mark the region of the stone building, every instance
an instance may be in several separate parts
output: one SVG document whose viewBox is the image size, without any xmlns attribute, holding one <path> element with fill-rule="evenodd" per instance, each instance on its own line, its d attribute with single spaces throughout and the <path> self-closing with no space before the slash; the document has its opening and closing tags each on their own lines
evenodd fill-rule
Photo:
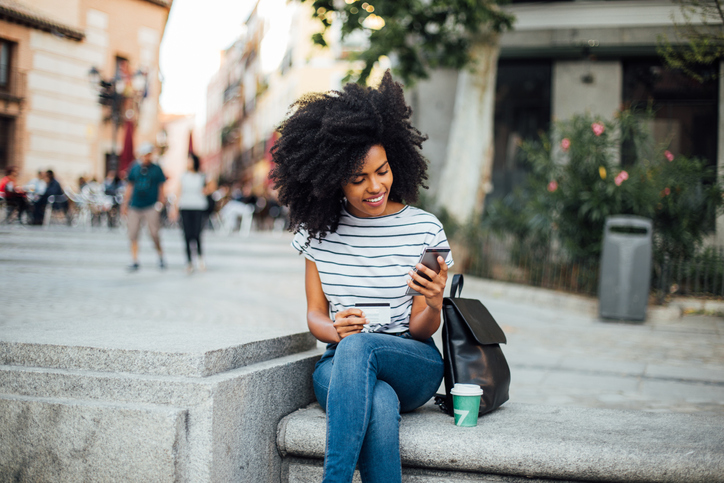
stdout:
<svg viewBox="0 0 724 483">
<path fill-rule="evenodd" d="M 519 140 L 537 138 L 539 132 L 547 130 L 552 122 L 587 112 L 609 119 L 622 107 L 646 107 L 651 100 L 655 113 L 652 129 L 655 139 L 662 141 L 669 140 L 672 153 L 705 158 L 713 165 L 722 165 L 724 144 L 721 125 L 723 84 L 716 77 L 721 69 L 718 64 L 704 73 L 707 81 L 700 83 L 666 67 L 657 52 L 658 36 L 663 35 L 673 38 L 673 18 L 682 21 L 678 5 L 668 0 L 513 1 L 505 9 L 516 16 L 513 30 L 502 35 L 497 73 L 494 130 L 494 158 L 491 170 L 489 198 L 502 197 L 519 184 L 527 173 L 518 156 Z M 421 83 L 408 94 L 413 104 L 416 125 L 431 136 L 423 148 L 431 163 L 430 187 L 433 194 L 446 153 L 450 122 L 453 116 L 457 77 L 456 71 L 437 71 L 429 81 Z"/>
<path fill-rule="evenodd" d="M 159 97 L 161 86 L 158 69 L 159 46 L 171 5 L 170 0 L 0 0 L 0 169 L 11 164 L 20 166 L 23 180 L 31 177 L 38 170 L 53 169 L 64 184 L 72 185 L 79 176 L 100 178 L 104 176 L 114 149 L 119 154 L 127 120 L 134 124 L 134 142 L 155 141 L 158 125 Z M 101 105 L 98 91 L 89 83 L 89 73 L 94 67 L 101 78 L 112 82 L 114 88 L 123 88 L 124 96 L 117 105 L 119 130 L 114 128 L 109 107 Z M 126 82 L 123 86 L 117 83 L 120 78 Z M 134 73 L 138 79 L 132 84 Z"/>
<path fill-rule="evenodd" d="M 346 57 L 350 49 L 360 48 L 362 44 L 352 39 L 343 43 L 339 41 L 339 32 L 332 32 L 328 41 L 332 48 L 322 49 L 312 44 L 312 33 L 319 31 L 319 21 L 312 19 L 311 2 L 275 0 L 259 0 L 247 21 L 245 34 L 223 54 L 221 68 L 211 81 L 207 91 L 207 121 L 205 133 L 205 158 L 210 166 L 218 162 L 218 171 L 223 177 L 234 180 L 246 179 L 254 182 L 256 191 L 261 195 L 269 168 L 268 150 L 273 143 L 276 129 L 293 102 L 306 92 L 340 89 L 342 79 L 350 67 Z"/>
</svg>

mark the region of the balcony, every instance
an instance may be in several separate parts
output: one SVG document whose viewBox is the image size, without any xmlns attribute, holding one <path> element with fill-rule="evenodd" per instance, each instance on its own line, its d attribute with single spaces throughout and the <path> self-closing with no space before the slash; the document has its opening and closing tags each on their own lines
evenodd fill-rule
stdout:
<svg viewBox="0 0 724 483">
<path fill-rule="evenodd" d="M 18 114 L 25 97 L 26 81 L 26 73 L 11 68 L 6 70 L 0 69 L 0 113 L 7 114 Z"/>
</svg>

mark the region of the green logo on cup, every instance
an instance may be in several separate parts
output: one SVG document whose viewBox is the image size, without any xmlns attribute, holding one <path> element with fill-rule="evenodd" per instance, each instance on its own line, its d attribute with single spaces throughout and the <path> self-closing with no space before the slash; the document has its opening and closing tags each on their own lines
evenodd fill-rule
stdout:
<svg viewBox="0 0 724 483">
<path fill-rule="evenodd" d="M 454 416 L 455 425 L 465 427 L 473 427 L 477 425 L 477 421 L 481 396 L 484 392 L 477 384 L 464 384 L 456 383 L 450 392 L 453 396 Z"/>
</svg>

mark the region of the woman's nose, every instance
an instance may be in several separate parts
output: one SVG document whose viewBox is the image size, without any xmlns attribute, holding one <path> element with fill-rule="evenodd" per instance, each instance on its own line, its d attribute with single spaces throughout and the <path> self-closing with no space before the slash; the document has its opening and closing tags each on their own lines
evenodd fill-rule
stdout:
<svg viewBox="0 0 724 483">
<path fill-rule="evenodd" d="M 370 185 L 369 190 L 374 194 L 375 194 L 380 191 L 381 185 L 380 181 L 377 176 L 372 176 L 370 179 Z"/>
</svg>

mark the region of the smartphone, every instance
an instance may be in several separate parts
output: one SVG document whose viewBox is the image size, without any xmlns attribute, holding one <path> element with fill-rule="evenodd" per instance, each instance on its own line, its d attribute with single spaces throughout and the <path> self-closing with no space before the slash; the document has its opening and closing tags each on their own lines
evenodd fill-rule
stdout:
<svg viewBox="0 0 724 483">
<path fill-rule="evenodd" d="M 425 266 L 433 270 L 438 274 L 441 269 L 436 258 L 439 256 L 446 260 L 451 248 L 447 247 L 426 247 L 417 263 L 421 263 Z M 406 293 L 406 295 L 423 295 L 412 288 L 408 286 Z M 419 273 L 423 278 L 430 280 L 425 274 Z M 414 284 L 420 285 L 415 280 Z M 416 267 L 413 271 L 417 272 Z"/>
</svg>

